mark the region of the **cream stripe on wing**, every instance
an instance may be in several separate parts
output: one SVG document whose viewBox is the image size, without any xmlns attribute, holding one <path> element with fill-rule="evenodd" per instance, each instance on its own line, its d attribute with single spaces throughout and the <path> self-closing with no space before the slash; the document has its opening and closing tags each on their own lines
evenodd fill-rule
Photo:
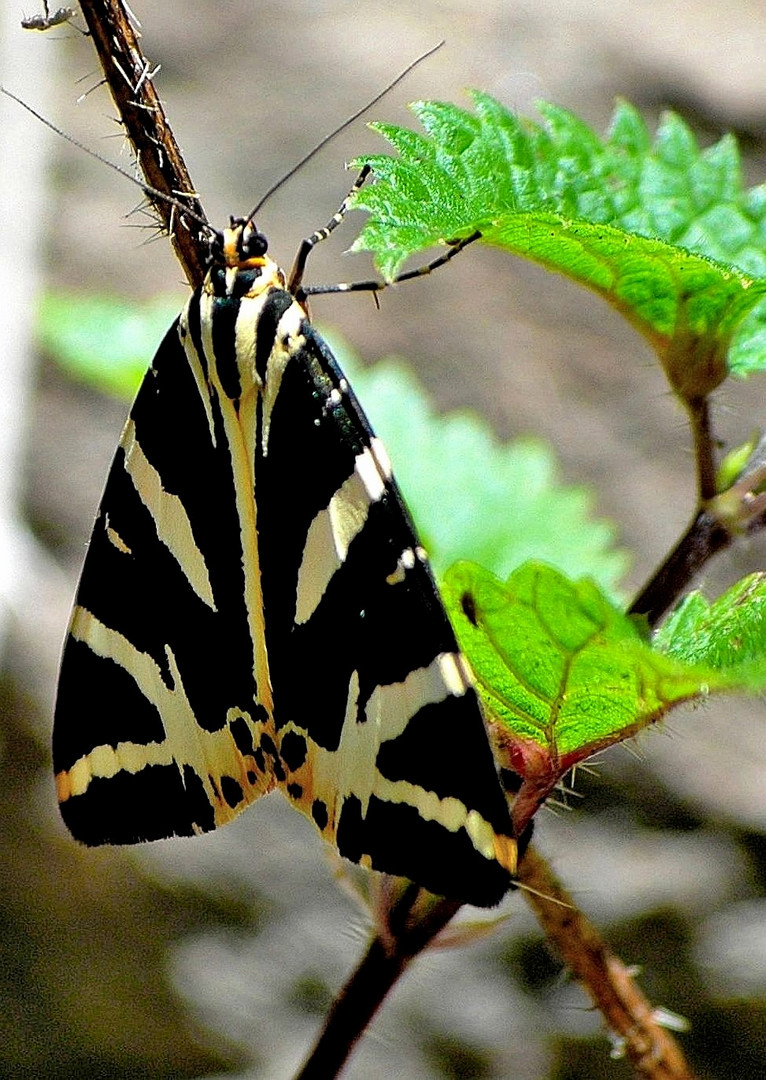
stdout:
<svg viewBox="0 0 766 1080">
<path fill-rule="evenodd" d="M 224 391 L 213 341 L 213 324 L 218 301 L 211 295 L 203 294 L 200 298 L 202 337 L 202 347 L 206 356 L 210 383 L 218 400 L 224 434 L 230 455 L 241 544 L 245 602 L 253 657 L 253 672 L 260 702 L 270 715 L 273 710 L 272 690 L 266 646 L 261 575 L 257 536 L 257 508 L 255 494 L 255 473 L 254 441 L 256 426 L 257 387 L 252 377 L 248 378 L 248 367 L 253 375 L 252 352 L 243 357 L 236 355 L 243 396 L 240 402 L 241 413 Z M 264 297 L 246 297 L 242 297 L 237 323 L 237 337 L 251 335 L 254 343 L 257 320 L 263 305 Z"/>
<path fill-rule="evenodd" d="M 333 576 L 345 561 L 351 542 L 361 531 L 366 523 L 371 505 L 382 498 L 386 489 L 386 479 L 381 473 L 377 460 L 370 448 L 366 448 L 355 459 L 354 470 L 330 499 L 328 506 L 316 515 L 308 530 L 296 587 L 296 624 L 306 623 L 317 608 Z"/>
<path fill-rule="evenodd" d="M 263 396 L 263 411 L 261 452 L 264 458 L 268 456 L 268 447 L 272 415 L 280 390 L 283 377 L 289 362 L 305 344 L 305 338 L 301 331 L 305 317 L 305 312 L 296 302 L 286 309 L 279 321 L 272 348 L 267 363 Z"/>
<path fill-rule="evenodd" d="M 515 871 L 516 845 L 511 838 L 498 837 L 490 823 L 476 811 L 468 809 L 463 800 L 450 796 L 440 797 L 437 793 L 405 780 L 390 780 L 383 776 L 375 764 L 381 744 L 402 734 L 411 718 L 425 705 L 439 702 L 450 696 L 463 696 L 471 683 L 460 654 L 442 652 L 426 667 L 410 672 L 403 682 L 377 687 L 367 703 L 364 722 L 358 722 L 359 679 L 355 671 L 351 676 L 340 746 L 332 752 L 310 741 L 307 763 L 294 774 L 311 799 L 320 799 L 328 809 L 329 821 L 325 835 L 335 836 L 338 816 L 347 797 L 352 796 L 360 800 L 362 817 L 366 815 L 371 795 L 386 802 L 414 806 L 422 819 L 435 821 L 453 833 L 464 827 L 477 851 L 490 860 L 496 858 L 511 872 Z"/>
<path fill-rule="evenodd" d="M 203 555 L 196 543 L 188 516 L 182 502 L 177 495 L 165 491 L 160 474 L 146 457 L 137 439 L 134 420 L 128 419 L 121 441 L 125 454 L 125 469 L 132 481 L 140 499 L 152 516 L 159 539 L 173 555 L 197 596 L 215 612 L 216 608 L 206 564 Z"/>
<path fill-rule="evenodd" d="M 221 799 L 212 782 L 226 776 L 236 779 L 250 801 L 273 786 L 274 778 L 266 774 L 256 786 L 248 776 L 248 766 L 238 749 L 227 724 L 216 731 L 208 731 L 197 723 L 172 651 L 167 645 L 166 654 L 174 688 L 167 687 L 156 661 L 149 655 L 139 650 L 121 634 L 105 625 L 86 609 L 78 606 L 73 613 L 70 631 L 73 639 L 86 643 L 95 655 L 114 661 L 130 674 L 142 694 L 155 708 L 162 718 L 165 734 L 164 740 L 147 743 L 121 742 L 115 747 L 107 743 L 95 747 L 67 770 L 56 775 L 60 801 L 86 793 L 92 779 L 111 777 L 122 771 L 133 774 L 151 765 L 190 766 L 201 780 L 210 803 L 214 806 L 216 823 L 220 825 L 236 816 L 236 812 Z M 255 741 L 259 741 L 260 725 L 251 720 L 250 725 Z M 240 710 L 237 715 L 248 716 Z"/>
<path fill-rule="evenodd" d="M 192 336 L 188 329 L 188 320 L 189 306 L 193 301 L 193 296 L 186 306 L 182 314 L 179 326 L 179 337 L 205 412 L 212 446 L 216 448 L 217 442 L 209 388 L 201 360 L 196 350 Z M 180 333 L 182 328 L 185 333 Z"/>
<path fill-rule="evenodd" d="M 370 696 L 365 709 L 365 723 L 360 726 L 376 728 L 378 738 L 381 743 L 399 736 L 404 732 L 411 718 L 424 706 L 441 702 L 449 697 L 462 697 L 469 689 L 471 682 L 462 664 L 462 655 L 454 653 L 440 653 L 428 666 L 411 671 L 402 682 L 377 686 Z"/>
<path fill-rule="evenodd" d="M 330 806 L 349 795 L 357 797 L 362 805 L 362 815 L 366 814 L 370 796 L 374 793 L 381 796 L 381 785 L 386 785 L 386 791 L 393 791 L 396 785 L 384 780 L 375 765 L 380 745 L 401 735 L 414 715 L 426 705 L 438 703 L 452 696 L 459 697 L 466 693 L 469 685 L 459 664 L 457 654 L 441 653 L 426 667 L 413 670 L 400 682 L 377 686 L 367 701 L 363 719 L 358 716 L 359 676 L 353 671 L 349 681 L 346 710 L 339 746 L 335 752 L 326 752 L 312 745 L 311 752 L 317 755 L 312 762 L 311 779 L 314 795 L 319 794 Z M 418 788 L 401 780 L 407 787 L 396 790 L 419 792 Z M 408 795 L 391 801 L 412 801 Z"/>
</svg>

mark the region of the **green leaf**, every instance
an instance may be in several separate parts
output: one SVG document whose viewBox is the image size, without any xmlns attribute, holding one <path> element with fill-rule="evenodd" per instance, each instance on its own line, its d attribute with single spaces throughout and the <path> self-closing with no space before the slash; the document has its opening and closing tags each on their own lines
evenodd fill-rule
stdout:
<svg viewBox="0 0 766 1080">
<path fill-rule="evenodd" d="M 739 582 L 712 604 L 699 592 L 691 593 L 657 631 L 654 641 L 656 647 L 667 655 L 690 664 L 703 664 L 725 673 L 745 689 L 760 689 L 763 685 L 766 663 L 766 573 L 754 573 Z"/>
<path fill-rule="evenodd" d="M 570 277 L 598 293 L 627 318 L 655 349 L 675 392 L 684 398 L 700 398 L 715 389 L 727 375 L 727 354 L 733 336 L 747 313 L 766 295 L 766 281 L 756 281 L 700 257 L 683 252 L 662 241 L 628 235 L 612 226 L 560 220 L 550 215 L 517 215 L 497 221 L 484 232 L 485 241 L 515 254 L 520 254 Z"/>
<path fill-rule="evenodd" d="M 447 572 L 443 593 L 462 649 L 470 663 L 489 717 L 495 726 L 502 764 L 522 776 L 524 784 L 517 798 L 518 813 L 532 813 L 565 772 L 597 750 L 624 739 L 664 716 L 672 706 L 722 691 L 759 689 L 766 685 L 766 575 L 757 575 L 709 608 L 702 599 L 684 606 L 661 649 L 652 646 L 640 620 L 625 616 L 590 580 L 570 581 L 552 567 L 533 561 L 514 571 L 505 583 L 478 565 L 462 561 Z"/>
<path fill-rule="evenodd" d="M 676 393 L 686 399 L 704 397 L 730 372 L 743 376 L 766 366 L 762 326 L 766 317 L 766 189 L 742 189 L 738 148 L 731 136 L 702 151 L 688 127 L 674 114 L 665 115 L 653 143 L 639 114 L 625 102 L 618 102 L 607 137 L 600 137 L 569 111 L 541 102 L 542 124 L 519 119 L 486 94 L 473 93 L 474 114 L 444 103 L 418 102 L 411 107 L 427 133 L 425 137 L 390 125 L 373 125 L 399 152 L 398 159 L 380 155 L 363 159 L 373 166 L 376 181 L 357 195 L 353 205 L 370 213 L 353 250 L 373 250 L 380 271 L 390 280 L 410 255 L 481 231 L 483 241 L 539 263 L 592 289 L 623 313 L 656 350 Z"/>
<path fill-rule="evenodd" d="M 470 660 L 491 716 L 517 734 L 553 750 L 560 757 L 567 757 L 589 747 L 616 740 L 627 729 L 633 730 L 657 718 L 673 703 L 701 693 L 700 680 L 683 665 L 653 652 L 638 622 L 621 613 L 588 579 L 574 583 L 546 564 L 530 562 L 513 572 L 505 583 L 476 564 L 462 562 L 451 569 L 445 578 L 446 593 L 462 647 Z"/>
<path fill-rule="evenodd" d="M 358 358 L 335 336 L 326 334 L 378 434 L 383 438 L 393 462 L 395 473 L 409 504 L 438 577 L 456 560 L 471 557 L 503 575 L 533 556 L 544 559 L 572 575 L 588 573 L 613 593 L 627 566 L 627 553 L 614 547 L 615 531 L 610 523 L 593 517 L 593 496 L 583 487 L 563 487 L 557 478 L 557 465 L 551 449 L 540 441 L 526 438 L 502 444 L 479 416 L 465 411 L 440 415 L 412 372 L 402 362 L 386 361 L 363 369 Z"/>
<path fill-rule="evenodd" d="M 41 305 L 38 324 L 39 340 L 45 351 L 73 377 L 112 395 L 130 398 L 134 395 L 162 338 L 177 315 L 181 305 L 178 299 L 163 296 L 144 303 L 130 302 L 119 298 L 81 294 L 54 293 L 45 296 Z"/>
</svg>

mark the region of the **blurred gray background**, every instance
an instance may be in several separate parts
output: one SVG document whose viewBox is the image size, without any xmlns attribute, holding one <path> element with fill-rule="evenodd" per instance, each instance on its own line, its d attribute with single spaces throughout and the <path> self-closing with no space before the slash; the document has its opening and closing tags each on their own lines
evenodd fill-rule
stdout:
<svg viewBox="0 0 766 1080">
<path fill-rule="evenodd" d="M 77 849 L 57 819 L 47 745 L 56 660 L 82 552 L 126 408 L 67 380 L 31 343 L 35 301 L 43 289 L 109 292 L 130 300 L 186 291 L 168 244 L 136 229 L 138 193 L 105 168 L 47 132 L 14 104 L 2 102 L 0 182 L 5 387 L 0 404 L 0 581 L 5 657 L 0 693 L 0 926 L 0 1077 L 205 1078 L 230 1073 L 247 1080 L 289 1080 L 319 1029 L 323 1012 L 364 946 L 364 918 L 333 880 L 334 869 L 310 826 L 273 795 L 218 835 L 127 851 Z M 653 126 L 663 106 L 679 111 L 706 144 L 731 129 L 742 137 L 746 182 L 763 181 L 766 110 L 766 14 L 761 4 L 616 0 L 410 3 L 135 0 L 147 57 L 162 66 L 155 80 L 211 221 L 247 212 L 274 180 L 422 51 L 444 37 L 448 44 L 371 112 L 371 118 L 409 124 L 406 102 L 423 96 L 465 102 L 464 87 L 479 87 L 528 114 L 539 97 L 569 107 L 603 131 L 617 95 L 632 100 Z M 674 715 L 664 729 L 603 757 L 595 775 L 580 776 L 572 812 L 540 815 L 535 840 L 626 962 L 641 966 L 650 1000 L 689 1018 L 693 1030 L 682 1041 L 702 1078 L 756 1078 L 766 1074 L 766 759 L 763 702 L 733 700 Z M 617 521 L 621 542 L 635 554 L 626 588 L 640 587 L 693 512 L 694 477 L 687 428 L 646 345 L 603 302 L 565 281 L 476 244 L 445 272 L 384 295 L 380 313 L 366 296 L 318 299 L 314 318 L 339 330 L 368 363 L 393 353 L 408 358 L 442 409 L 467 408 L 483 413 L 501 438 L 533 433 L 552 441 L 566 481 L 594 486 L 598 512 Z M 546 951 L 521 899 L 513 895 L 503 904 L 503 925 L 479 947 L 421 958 L 383 1010 L 344 1074 L 351 1080 L 388 1076 L 411 1080 L 594 1080 L 629 1077 L 583 995 Z M 2 0 L 0 80 L 73 136 L 132 169 L 88 40 L 70 27 L 36 35 L 19 29 L 36 0 Z M 383 145 L 360 121 L 341 135 L 268 204 L 259 218 L 277 260 L 289 265 L 299 240 L 331 215 L 350 184 L 343 161 Z M 741 443 L 765 419 L 761 381 L 723 387 L 715 416 L 721 438 Z M 368 277 L 366 257 L 342 255 L 358 224 L 354 219 L 336 241 L 321 246 L 310 266 L 311 282 Z M 713 593 L 765 561 L 766 545 L 759 540 L 712 565 L 703 584 Z"/>
</svg>

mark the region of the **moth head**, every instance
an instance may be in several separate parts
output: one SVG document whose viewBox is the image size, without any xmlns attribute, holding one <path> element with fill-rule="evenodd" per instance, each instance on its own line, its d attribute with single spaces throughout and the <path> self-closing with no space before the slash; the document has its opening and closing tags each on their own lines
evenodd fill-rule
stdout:
<svg viewBox="0 0 766 1080">
<path fill-rule="evenodd" d="M 209 259 L 211 264 L 227 268 L 248 269 L 261 268 L 269 261 L 265 258 L 268 248 L 268 242 L 266 236 L 256 228 L 252 222 L 243 218 L 232 217 L 228 228 L 214 232 L 210 242 L 210 250 Z"/>
<path fill-rule="evenodd" d="M 267 254 L 268 244 L 266 236 L 256 228 L 251 219 L 237 218 L 232 217 L 228 228 L 214 233 L 211 239 L 209 259 L 211 276 L 218 279 L 227 295 L 250 295 L 274 284 L 283 284 L 281 273 Z"/>
</svg>

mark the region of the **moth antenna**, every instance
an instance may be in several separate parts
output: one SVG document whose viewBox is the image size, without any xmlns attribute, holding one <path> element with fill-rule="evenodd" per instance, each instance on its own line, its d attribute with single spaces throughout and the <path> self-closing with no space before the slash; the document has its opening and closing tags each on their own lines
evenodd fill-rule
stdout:
<svg viewBox="0 0 766 1080">
<path fill-rule="evenodd" d="M 412 70 L 439 50 L 446 43 L 442 40 L 414 60 L 380 92 L 345 120 L 337 127 L 324 137 L 278 180 L 269 188 L 247 217 L 246 221 L 251 222 L 269 198 L 274 194 L 333 139 L 348 127 L 399 84 Z"/>
<path fill-rule="evenodd" d="M 278 180 L 267 190 L 245 220 L 251 222 L 269 198 L 285 184 L 333 139 L 348 127 L 399 84 L 414 68 L 437 52 L 446 42 L 442 40 L 414 60 L 381 91 L 324 137 Z M 216 230 L 202 217 L 193 211 L 181 201 L 138 179 L 111 161 L 54 125 L 31 106 L 5 87 L 0 86 L 0 91 L 25 109 L 50 130 L 94 159 L 107 166 L 140 188 L 146 194 L 160 199 L 169 205 L 174 206 L 200 225 L 212 235 L 216 235 Z"/>
<path fill-rule="evenodd" d="M 205 218 L 193 211 L 181 200 L 165 193 L 130 174 L 119 166 L 59 128 L 43 116 L 27 103 L 3 86 L 0 86 L 0 91 L 25 109 L 46 127 L 62 138 L 102 164 L 110 168 L 121 176 L 137 186 L 147 195 L 153 196 L 178 209 L 214 236 L 216 231 Z M 190 197 L 195 194 L 190 192 Z"/>
</svg>

